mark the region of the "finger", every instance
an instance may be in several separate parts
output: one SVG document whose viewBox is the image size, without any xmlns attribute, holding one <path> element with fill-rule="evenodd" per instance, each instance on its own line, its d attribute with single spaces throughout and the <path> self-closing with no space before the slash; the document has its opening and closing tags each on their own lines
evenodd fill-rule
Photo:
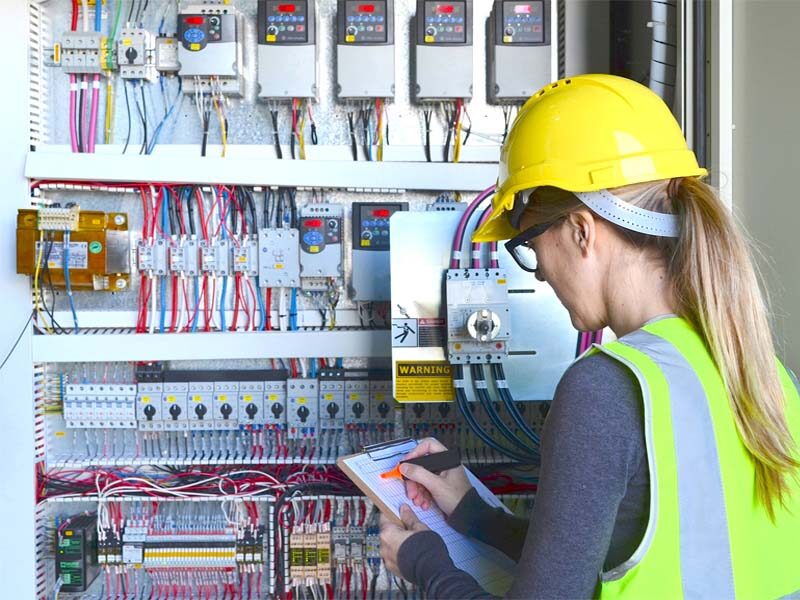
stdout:
<svg viewBox="0 0 800 600">
<path fill-rule="evenodd" d="M 416 458 L 429 454 L 443 452 L 447 450 L 445 446 L 435 438 L 425 438 L 419 442 L 418 445 L 405 456 L 404 460 Z"/>
<path fill-rule="evenodd" d="M 393 532 L 398 531 L 402 531 L 403 529 L 393 521 L 388 518 L 385 515 L 381 514 L 379 525 L 380 533 L 382 535 L 389 535 Z"/>
<path fill-rule="evenodd" d="M 407 504 L 403 504 L 400 508 L 400 517 L 403 523 L 407 530 L 413 530 L 419 522 L 419 521 L 416 515 L 413 511 Z"/>
<path fill-rule="evenodd" d="M 400 471 L 404 477 L 423 486 L 429 492 L 434 496 L 445 482 L 437 475 L 418 465 L 403 463 L 400 467 Z"/>
</svg>

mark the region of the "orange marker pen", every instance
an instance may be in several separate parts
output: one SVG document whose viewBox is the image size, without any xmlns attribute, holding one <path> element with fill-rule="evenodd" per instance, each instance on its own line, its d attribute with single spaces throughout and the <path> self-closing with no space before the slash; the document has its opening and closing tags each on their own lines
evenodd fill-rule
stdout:
<svg viewBox="0 0 800 600">
<path fill-rule="evenodd" d="M 450 449 L 446 451 L 427 455 L 405 461 L 401 461 L 397 466 L 389 471 L 380 474 L 381 479 L 399 479 L 403 477 L 399 467 L 404 463 L 415 464 L 420 466 L 433 473 L 437 474 L 443 471 L 458 467 L 461 463 L 460 456 L 460 452 L 456 449 Z"/>
</svg>

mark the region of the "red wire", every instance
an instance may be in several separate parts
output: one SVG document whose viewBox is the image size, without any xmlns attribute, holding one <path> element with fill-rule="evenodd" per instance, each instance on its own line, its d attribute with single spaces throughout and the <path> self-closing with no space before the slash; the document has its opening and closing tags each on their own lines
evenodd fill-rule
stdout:
<svg viewBox="0 0 800 600">
<path fill-rule="evenodd" d="M 268 287 L 266 290 L 266 302 L 265 306 L 266 314 L 266 329 L 271 332 L 272 328 L 271 316 L 272 294 L 272 289 Z"/>
<path fill-rule="evenodd" d="M 240 281 L 241 273 L 237 272 L 235 275 L 235 293 L 234 310 L 233 317 L 229 331 L 236 331 L 238 319 L 239 306 L 240 302 Z"/>
<path fill-rule="evenodd" d="M 76 31 L 78 22 L 78 0 L 72 0 L 71 28 L 72 31 Z"/>
</svg>

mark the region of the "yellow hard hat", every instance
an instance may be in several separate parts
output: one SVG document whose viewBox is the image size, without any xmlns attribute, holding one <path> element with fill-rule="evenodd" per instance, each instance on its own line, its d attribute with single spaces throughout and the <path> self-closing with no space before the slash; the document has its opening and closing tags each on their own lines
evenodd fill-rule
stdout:
<svg viewBox="0 0 800 600">
<path fill-rule="evenodd" d="M 676 177 L 703 176 L 708 172 L 699 166 L 695 155 L 688 147 L 679 125 L 662 99 L 648 88 L 634 81 L 613 75 L 594 74 L 571 77 L 551 83 L 532 96 L 521 109 L 501 150 L 498 181 L 491 217 L 473 235 L 473 242 L 487 242 L 513 238 L 519 232 L 509 221 L 507 211 L 512 210 L 517 192 L 541 186 L 552 186 L 574 192 L 587 192 Z"/>
</svg>

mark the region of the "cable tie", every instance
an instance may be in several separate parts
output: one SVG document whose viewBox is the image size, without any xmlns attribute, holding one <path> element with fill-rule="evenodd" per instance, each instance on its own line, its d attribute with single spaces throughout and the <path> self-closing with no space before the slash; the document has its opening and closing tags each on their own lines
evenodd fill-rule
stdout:
<svg viewBox="0 0 800 600">
<path fill-rule="evenodd" d="M 452 259 L 460 261 L 462 257 L 462 252 L 459 250 L 454 250 L 452 253 Z"/>
<path fill-rule="evenodd" d="M 480 250 L 473 250 L 471 253 L 472 259 L 475 260 L 480 260 L 481 258 L 481 254 Z"/>
<path fill-rule="evenodd" d="M 486 389 L 488 388 L 487 383 L 485 380 L 475 380 L 474 382 L 474 386 L 478 389 Z"/>
<path fill-rule="evenodd" d="M 497 251 L 492 251 L 490 254 L 490 259 L 494 261 L 498 260 L 499 256 Z"/>
<path fill-rule="evenodd" d="M 464 389 L 466 386 L 466 381 L 463 379 L 454 379 L 453 382 L 454 387 L 457 388 Z"/>
<path fill-rule="evenodd" d="M 500 389 L 507 389 L 509 388 L 508 383 L 506 379 L 497 379 L 496 382 L 496 387 Z"/>
</svg>

